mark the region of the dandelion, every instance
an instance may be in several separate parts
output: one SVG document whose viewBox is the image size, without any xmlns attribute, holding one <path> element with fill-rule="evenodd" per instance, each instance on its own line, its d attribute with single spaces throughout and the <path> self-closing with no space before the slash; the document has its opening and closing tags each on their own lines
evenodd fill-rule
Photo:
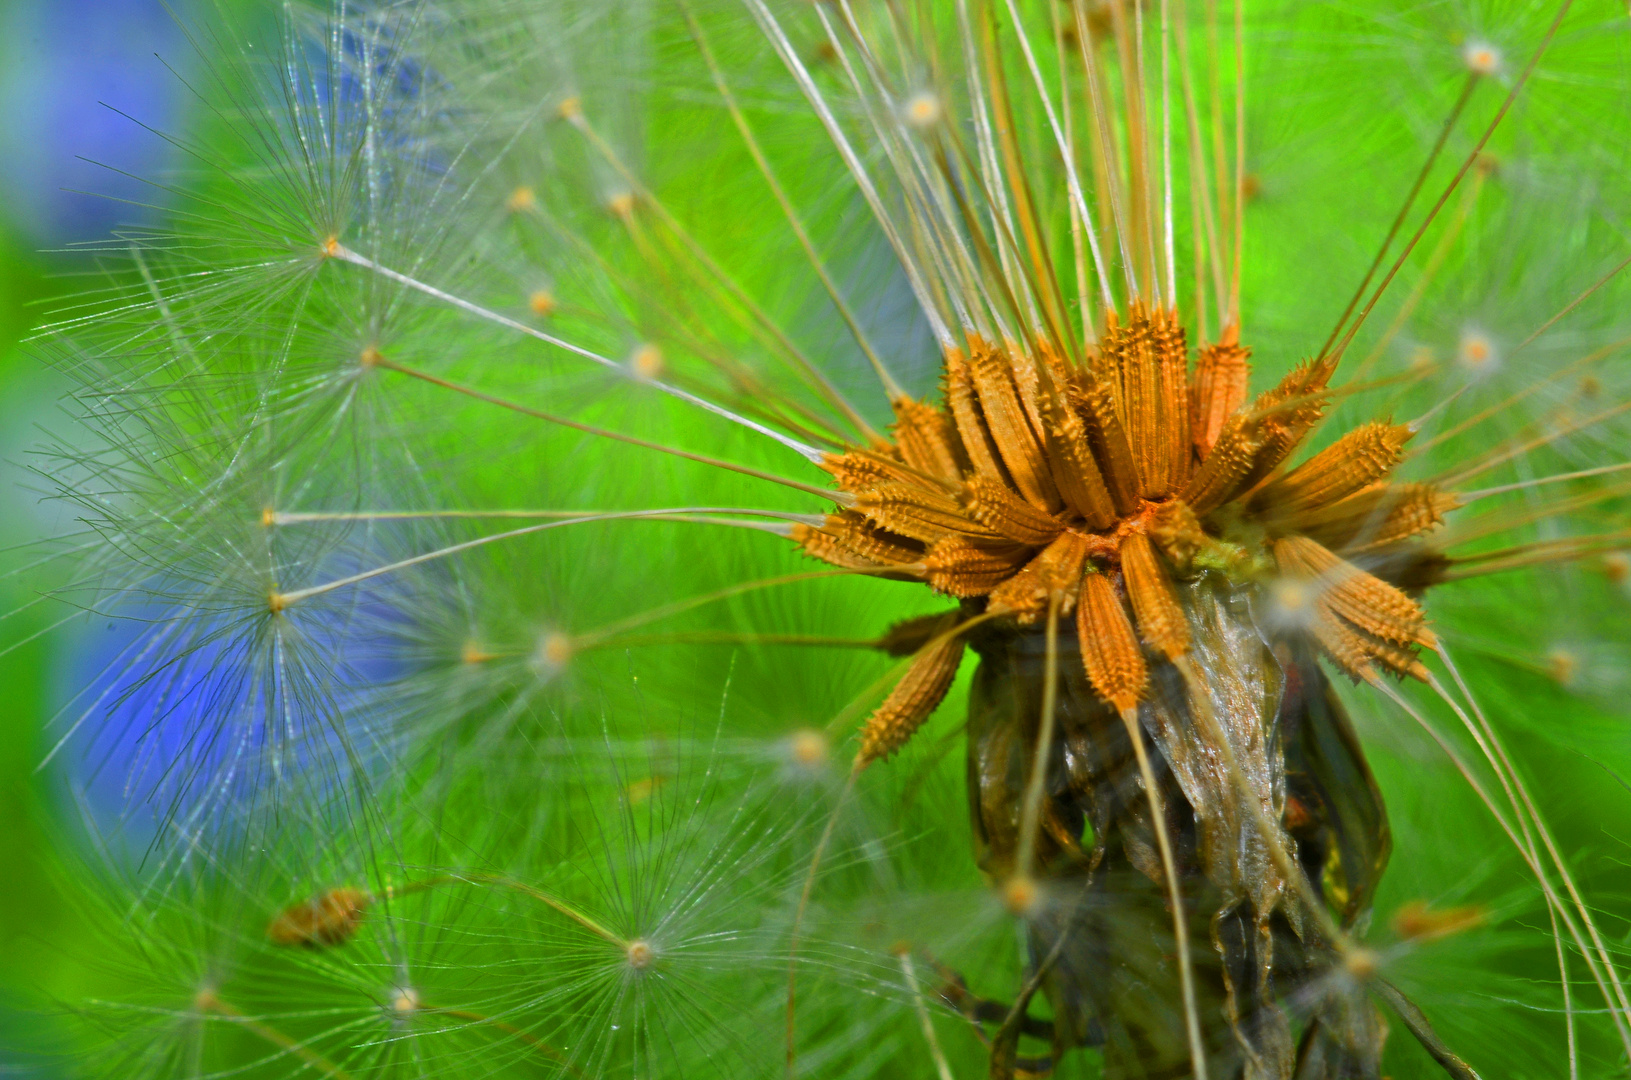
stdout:
<svg viewBox="0 0 1631 1080">
<path fill-rule="evenodd" d="M 221 865 L 262 867 L 280 807 L 356 805 L 324 831 L 328 879 L 304 871 L 237 948 L 317 975 L 350 996 L 323 1021 L 287 994 L 259 1049 L 293 1070 L 541 1068 L 557 1075 L 736 1075 L 1063 1074 L 1094 1058 L 1105 1076 L 1372 1077 L 1395 1067 L 1388 1028 L 1465 1077 L 1514 1010 L 1536 1029 L 1533 1071 L 1605 1070 L 1631 1052 L 1620 936 L 1529 755 L 1573 739 L 1500 688 L 1537 672 L 1578 690 L 1581 653 L 1550 652 L 1524 606 L 1596 604 L 1606 638 L 1624 624 L 1609 586 L 1627 537 L 1622 241 L 1598 225 L 1624 172 L 1599 130 L 1624 82 L 1607 56 L 1626 28 L 1560 4 L 1502 30 L 1511 58 L 1433 12 L 1340 13 L 1165 3 L 644 6 L 545 4 L 517 13 L 474 2 L 292 16 L 278 62 L 218 69 L 226 135 L 196 151 L 217 179 L 188 190 L 175 235 L 130 238 L 137 276 L 64 320 L 53 343 L 91 378 L 81 396 L 101 448 L 69 453 L 59 479 L 92 518 L 83 580 L 96 605 L 153 613 L 64 725 L 145 732 L 130 792 L 160 802 L 168 874 L 219 848 Z M 1414 994 L 1415 962 L 1510 940 L 1548 996 L 1508 1007 Z M 724 736 L 695 780 L 654 751 L 727 679 Z M 649 723 L 646 768 L 587 764 L 610 715 Z M 1524 890 L 1518 902 L 1420 905 L 1430 857 L 1440 879 Z M 1304 95 L 1333 94 L 1330 126 L 1291 136 Z M 224 982 L 192 987 L 190 1012 L 228 1018 Z M 1258 44 L 1306 34 L 1312 73 Z M 943 702 L 967 697 L 966 725 L 934 724 Z"/>
</svg>

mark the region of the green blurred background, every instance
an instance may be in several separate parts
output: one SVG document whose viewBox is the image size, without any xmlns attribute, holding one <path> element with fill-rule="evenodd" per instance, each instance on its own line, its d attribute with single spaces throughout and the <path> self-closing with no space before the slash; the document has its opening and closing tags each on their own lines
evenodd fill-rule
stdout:
<svg viewBox="0 0 1631 1080">
<path fill-rule="evenodd" d="M 83 623 L 47 633 L 66 613 L 59 604 L 30 604 L 54 583 L 53 567 L 39 564 L 39 539 L 72 530 L 72 516 L 41 495 L 32 452 L 45 430 L 67 430 L 66 378 L 49 368 L 26 340 L 64 297 L 94 285 L 97 258 L 85 246 L 104 242 L 122 226 L 153 222 L 163 214 L 163 190 L 133 177 L 161 181 L 174 166 L 174 150 L 151 130 L 175 131 L 186 125 L 189 93 L 182 81 L 194 65 L 194 49 L 181 27 L 191 5 L 159 0 L 2 0 L 0 7 L 0 506 L 0 659 L 0 1075 L 57 1076 L 73 1055 L 58 1040 L 49 1002 L 69 1002 L 88 992 L 89 970 L 79 955 L 63 847 L 73 843 L 75 810 L 59 769 L 36 770 L 52 739 L 48 718 L 62 700 L 64 662 L 87 631 Z"/>
</svg>

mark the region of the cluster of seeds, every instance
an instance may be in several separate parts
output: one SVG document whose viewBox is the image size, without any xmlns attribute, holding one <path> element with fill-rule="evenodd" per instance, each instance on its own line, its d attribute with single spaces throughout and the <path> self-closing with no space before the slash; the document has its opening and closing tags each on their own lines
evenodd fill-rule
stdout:
<svg viewBox="0 0 1631 1080">
<path fill-rule="evenodd" d="M 819 526 L 795 525 L 793 536 L 806 553 L 838 566 L 873 569 L 920 581 L 965 603 L 965 611 L 1034 626 L 1049 612 L 1075 616 L 1083 663 L 1094 690 L 1118 709 L 1130 709 L 1145 692 L 1149 676 L 1142 645 L 1171 660 L 1188 652 L 1191 631 L 1172 583 L 1214 569 L 1239 580 L 1274 575 L 1282 598 L 1306 585 L 1307 630 L 1325 654 L 1354 679 L 1423 674 L 1416 652 L 1435 643 L 1422 609 L 1403 589 L 1429 583 L 1434 555 L 1414 539 L 1437 526 L 1456 499 L 1430 485 L 1389 482 L 1412 434 L 1411 426 L 1383 422 L 1360 425 L 1294 469 L 1285 466 L 1326 414 L 1335 362 L 1324 358 L 1302 365 L 1248 404 L 1248 353 L 1229 332 L 1191 361 L 1177 312 L 1135 305 L 1124 322 L 1113 318 L 1083 366 L 1070 365 L 1047 347 L 998 346 L 978 340 L 944 358 L 945 407 L 897 398 L 893 441 L 829 456 L 823 464 L 849 498 Z M 935 616 L 926 647 L 863 732 L 862 762 L 887 756 L 902 745 L 944 697 L 961 658 L 963 627 Z"/>
</svg>

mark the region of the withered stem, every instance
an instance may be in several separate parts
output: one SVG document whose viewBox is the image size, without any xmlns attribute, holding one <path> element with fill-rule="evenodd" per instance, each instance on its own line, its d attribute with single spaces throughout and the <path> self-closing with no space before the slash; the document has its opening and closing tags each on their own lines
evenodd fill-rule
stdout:
<svg viewBox="0 0 1631 1080">
<path fill-rule="evenodd" d="M 1185 1020 L 1194 1080 L 1207 1080 L 1207 1066 L 1196 995 L 1186 916 L 1163 804 L 1144 742 L 1136 706 L 1119 711 L 1135 755 L 1152 817 L 1152 828 L 1155 833 L 1162 862 L 1174 927 L 1179 966 L 1180 986 L 1185 1012 Z"/>
</svg>

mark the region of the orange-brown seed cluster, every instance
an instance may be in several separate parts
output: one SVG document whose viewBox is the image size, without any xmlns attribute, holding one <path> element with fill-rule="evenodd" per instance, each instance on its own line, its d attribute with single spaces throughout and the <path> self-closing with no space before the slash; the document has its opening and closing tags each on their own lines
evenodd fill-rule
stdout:
<svg viewBox="0 0 1631 1080">
<path fill-rule="evenodd" d="M 829 456 L 824 466 L 855 502 L 815 527 L 798 525 L 793 536 L 806 553 L 835 565 L 918 579 L 962 601 L 984 598 L 986 613 L 1033 626 L 1051 609 L 1075 615 L 1082 660 L 1095 692 L 1122 710 L 1136 705 L 1149 679 L 1143 647 L 1171 660 L 1188 651 L 1190 629 L 1173 579 L 1194 573 L 1199 552 L 1238 548 L 1247 535 L 1285 578 L 1310 585 L 1309 634 L 1328 656 L 1353 678 L 1422 673 L 1416 651 L 1435 642 L 1417 602 L 1344 556 L 1377 552 L 1436 526 L 1455 500 L 1426 484 L 1389 484 L 1412 432 L 1407 426 L 1376 422 L 1356 428 L 1295 469 L 1284 465 L 1325 415 L 1334 360 L 1306 362 L 1247 405 L 1248 352 L 1230 331 L 1191 362 L 1177 313 L 1135 304 L 1125 321 L 1113 317 L 1081 365 L 1070 363 L 1044 343 L 1028 349 L 974 339 L 945 355 L 944 408 L 903 398 L 895 403 L 894 440 Z M 867 723 L 859 759 L 863 764 L 896 751 L 944 697 L 964 648 L 953 621 L 919 650 L 900 684 Z"/>
</svg>

